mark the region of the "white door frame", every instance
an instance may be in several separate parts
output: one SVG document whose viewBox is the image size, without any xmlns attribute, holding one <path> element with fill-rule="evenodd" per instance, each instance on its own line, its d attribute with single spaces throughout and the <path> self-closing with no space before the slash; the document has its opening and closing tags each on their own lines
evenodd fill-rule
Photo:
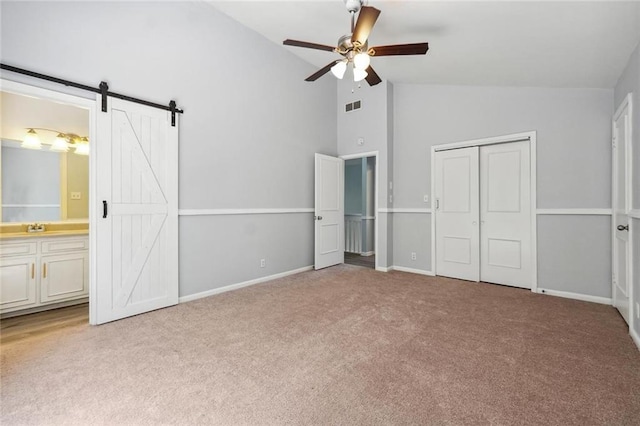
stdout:
<svg viewBox="0 0 640 426">
<path fill-rule="evenodd" d="M 612 118 L 612 145 L 615 134 L 615 122 L 620 116 L 626 107 L 628 107 L 628 114 L 630 118 L 625 141 L 626 183 L 626 199 L 629 210 L 633 209 L 632 171 L 633 106 L 633 101 L 632 94 L 628 93 L 620 104 Z M 612 205 L 611 228 L 612 256 L 612 281 L 611 285 L 612 293 L 612 304 L 615 304 L 614 298 L 615 284 L 613 281 L 613 272 L 615 269 L 618 261 L 616 246 L 616 212 L 617 176 L 617 159 L 616 155 L 612 155 Z M 631 215 L 628 215 L 628 240 L 627 244 L 628 258 L 631 261 L 626 262 L 627 275 L 626 275 L 629 291 L 629 329 L 635 331 L 633 327 L 635 316 L 633 292 L 633 229 Z"/>
<path fill-rule="evenodd" d="M 371 151 L 371 152 L 343 155 L 338 157 L 346 161 L 353 159 L 375 157 L 375 176 L 374 201 L 375 205 L 374 210 L 375 214 L 374 225 L 374 242 L 375 270 L 378 270 L 379 260 L 378 244 L 379 232 L 378 198 L 379 186 L 379 151 Z M 342 184 L 344 188 L 344 180 Z"/>
<path fill-rule="evenodd" d="M 536 201 L 537 197 L 536 162 L 536 149 L 537 131 L 529 131 L 515 134 L 472 140 L 437 145 L 431 146 L 431 200 L 434 200 L 435 192 L 435 153 L 439 151 L 443 151 L 460 148 L 507 143 L 511 142 L 528 141 L 530 144 L 530 174 L 531 196 L 531 241 L 532 271 L 531 292 L 537 292 L 537 219 L 536 212 L 537 208 Z M 436 254 L 436 220 L 435 209 L 432 208 L 431 233 L 431 250 L 432 254 L 431 263 L 434 275 L 437 275 Z"/>
<path fill-rule="evenodd" d="M 96 120 L 97 108 L 95 100 L 43 88 L 28 84 L 16 82 L 2 78 L 0 81 L 0 89 L 7 92 L 22 95 L 30 96 L 58 103 L 69 105 L 80 108 L 85 109 L 89 111 L 89 140 L 94 142 L 89 144 L 89 237 L 90 242 L 89 251 L 89 320 L 90 324 L 95 324 L 96 281 L 97 276 L 95 267 L 97 259 L 96 256 L 97 251 L 95 233 L 94 231 L 96 222 L 96 196 L 97 184 L 95 172 L 96 168 L 95 142 L 96 140 Z"/>
</svg>

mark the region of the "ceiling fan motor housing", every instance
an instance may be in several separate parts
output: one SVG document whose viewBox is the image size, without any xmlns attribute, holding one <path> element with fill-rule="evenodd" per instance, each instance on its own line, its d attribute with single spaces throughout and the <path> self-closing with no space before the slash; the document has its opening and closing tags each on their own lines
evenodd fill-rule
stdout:
<svg viewBox="0 0 640 426">
<path fill-rule="evenodd" d="M 346 34 L 339 38 L 336 51 L 351 60 L 355 54 L 362 52 L 367 52 L 368 48 L 368 41 L 362 46 L 356 46 L 352 41 L 352 34 Z"/>
</svg>

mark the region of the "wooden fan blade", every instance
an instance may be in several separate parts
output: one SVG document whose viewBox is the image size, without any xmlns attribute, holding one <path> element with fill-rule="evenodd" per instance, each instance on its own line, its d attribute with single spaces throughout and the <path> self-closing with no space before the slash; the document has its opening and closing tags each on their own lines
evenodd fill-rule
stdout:
<svg viewBox="0 0 640 426">
<path fill-rule="evenodd" d="M 372 48 L 374 52 L 373 56 L 381 56 L 404 55 L 415 55 L 426 54 L 428 47 L 428 43 L 414 43 L 412 44 L 389 45 L 385 46 L 377 46 Z"/>
<path fill-rule="evenodd" d="M 305 79 L 305 81 L 309 81 L 311 82 L 316 80 L 328 72 L 338 61 L 332 61 L 332 62 L 328 64 L 324 67 Z"/>
<path fill-rule="evenodd" d="M 321 50 L 330 51 L 334 51 L 335 47 L 319 44 L 295 40 L 287 39 L 283 41 L 284 46 L 285 45 L 300 47 Z"/>
<path fill-rule="evenodd" d="M 366 78 L 365 78 L 367 82 L 370 86 L 373 86 L 378 84 L 382 81 L 378 74 L 375 72 L 371 66 L 370 66 L 365 70 L 368 74 Z"/>
<path fill-rule="evenodd" d="M 360 10 L 358 17 L 358 19 L 353 32 L 351 41 L 353 43 L 357 41 L 363 46 L 366 42 L 373 27 L 381 11 L 373 7 L 363 6 Z"/>
</svg>

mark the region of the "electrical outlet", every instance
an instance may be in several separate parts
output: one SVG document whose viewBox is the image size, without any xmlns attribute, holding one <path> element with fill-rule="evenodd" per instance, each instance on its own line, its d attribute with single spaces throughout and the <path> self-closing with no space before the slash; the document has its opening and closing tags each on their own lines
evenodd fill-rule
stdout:
<svg viewBox="0 0 640 426">
<path fill-rule="evenodd" d="M 364 139 L 363 137 L 359 137 L 357 140 L 357 145 L 364 145 Z"/>
<path fill-rule="evenodd" d="M 411 255 L 411 260 L 415 261 L 416 259 L 417 261 L 417 256 L 415 252 L 412 252 Z"/>
<path fill-rule="evenodd" d="M 423 198 L 424 203 L 428 203 L 429 201 L 429 195 L 424 195 Z"/>
<path fill-rule="evenodd" d="M 389 203 L 393 203 L 393 195 L 389 195 Z"/>
<path fill-rule="evenodd" d="M 81 192 L 71 192 L 71 199 L 74 200 L 80 200 L 81 198 Z"/>
<path fill-rule="evenodd" d="M 260 262 L 260 267 L 263 268 L 266 266 L 266 261 L 265 259 L 261 259 Z"/>
</svg>

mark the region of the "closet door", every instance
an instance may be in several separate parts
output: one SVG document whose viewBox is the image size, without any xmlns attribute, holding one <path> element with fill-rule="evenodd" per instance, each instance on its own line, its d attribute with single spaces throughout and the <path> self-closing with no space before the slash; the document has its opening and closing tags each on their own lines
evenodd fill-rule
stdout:
<svg viewBox="0 0 640 426">
<path fill-rule="evenodd" d="M 479 194 L 478 147 L 470 147 L 439 152 L 435 152 L 436 242 L 436 271 L 437 275 L 445 276 L 473 281 L 479 281 L 480 276 L 479 257 Z"/>
<path fill-rule="evenodd" d="M 481 245 L 480 256 L 480 281 L 526 288 L 531 288 L 532 270 L 531 235 L 531 195 L 529 142 L 523 141 L 480 147 L 480 181 L 481 185 L 480 204 L 480 217 L 481 221 L 480 234 Z"/>
</svg>

